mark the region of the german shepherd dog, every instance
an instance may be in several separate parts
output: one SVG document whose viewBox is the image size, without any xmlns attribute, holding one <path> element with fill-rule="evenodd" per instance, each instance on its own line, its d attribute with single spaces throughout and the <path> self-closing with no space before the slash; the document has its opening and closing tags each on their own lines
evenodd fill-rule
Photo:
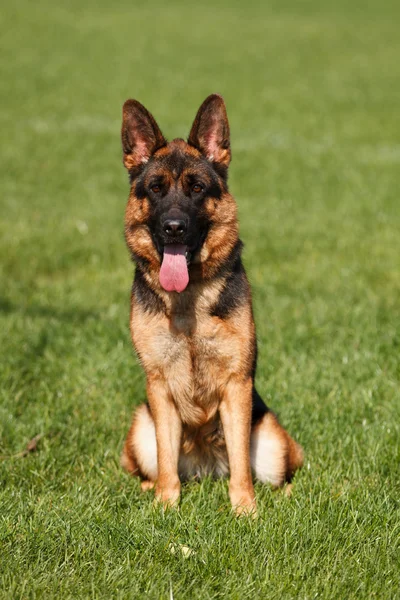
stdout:
<svg viewBox="0 0 400 600">
<path fill-rule="evenodd" d="M 241 259 L 242 243 L 239 238 L 236 203 L 228 190 L 227 177 L 231 156 L 229 127 L 225 105 L 221 95 L 211 95 L 202 104 L 193 123 L 187 142 L 182 139 L 167 142 L 152 115 L 137 100 L 127 100 L 123 107 L 122 140 L 124 164 L 129 173 L 131 185 L 125 218 L 126 241 L 136 266 L 132 291 L 130 324 L 133 343 L 147 378 L 147 403 L 136 408 L 120 462 L 131 473 L 140 477 L 142 490 L 155 488 L 156 499 L 165 505 L 177 503 L 180 495 L 180 480 L 210 474 L 221 476 L 230 474 L 229 496 L 236 513 L 256 511 L 252 475 L 277 487 L 290 480 L 302 463 L 302 449 L 290 436 L 263 402 L 254 386 L 257 352 L 250 288 Z"/>
</svg>

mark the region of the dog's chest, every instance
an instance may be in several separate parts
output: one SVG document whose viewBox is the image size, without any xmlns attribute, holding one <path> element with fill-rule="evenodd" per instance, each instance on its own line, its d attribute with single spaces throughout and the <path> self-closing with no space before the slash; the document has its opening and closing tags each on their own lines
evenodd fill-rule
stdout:
<svg viewBox="0 0 400 600">
<path fill-rule="evenodd" d="M 210 420 L 216 413 L 221 397 L 221 393 L 231 373 L 237 369 L 240 355 L 240 342 L 226 327 L 221 320 L 209 316 L 205 319 L 198 318 L 195 322 L 190 316 L 179 314 L 167 319 L 152 330 L 146 338 L 136 339 L 135 343 L 147 372 L 159 373 L 166 385 L 178 408 L 183 422 L 197 426 Z"/>
<path fill-rule="evenodd" d="M 180 316 L 171 320 L 168 330 L 160 331 L 156 343 L 163 354 L 163 359 L 159 364 L 167 381 L 175 377 L 187 381 L 187 388 L 194 387 L 194 393 L 200 389 L 203 395 L 208 395 L 206 389 L 213 391 L 216 386 L 220 386 L 229 375 L 233 366 L 235 355 L 235 339 L 229 340 L 224 326 L 216 320 L 210 318 L 208 323 L 204 325 L 197 323 L 195 329 L 189 324 L 186 328 L 185 318 Z"/>
</svg>

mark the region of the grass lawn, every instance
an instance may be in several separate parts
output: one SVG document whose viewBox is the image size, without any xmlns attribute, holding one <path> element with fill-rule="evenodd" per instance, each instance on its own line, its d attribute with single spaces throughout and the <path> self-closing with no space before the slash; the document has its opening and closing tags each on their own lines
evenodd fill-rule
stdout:
<svg viewBox="0 0 400 600">
<path fill-rule="evenodd" d="M 365 598 L 391 599 L 400 597 L 400 209 L 400 153 L 399 2 L 384 1 L 273 0 L 269 2 L 136 2 L 17 0 L 2 6 L 0 70 L 1 182 L 0 249 L 0 597 L 5 599 L 150 598 L 200 599 Z M 127 176 L 122 166 L 119 133 L 122 102 L 134 96 L 152 111 L 168 137 L 186 136 L 199 104 L 212 91 L 225 96 L 232 132 L 231 189 L 239 204 L 245 263 L 252 283 L 259 343 L 258 390 L 306 452 L 305 468 L 297 475 L 292 498 L 257 484 L 259 520 L 235 519 L 230 512 L 226 481 L 185 484 L 180 511 L 152 509 L 152 494 L 140 495 L 139 484 L 119 468 L 119 456 L 134 406 L 145 399 L 144 377 L 131 348 L 128 325 L 129 297 L 133 269 L 123 239 L 123 214 L 128 192 Z M 27 442 L 38 434 L 37 451 L 21 457 Z"/>
</svg>

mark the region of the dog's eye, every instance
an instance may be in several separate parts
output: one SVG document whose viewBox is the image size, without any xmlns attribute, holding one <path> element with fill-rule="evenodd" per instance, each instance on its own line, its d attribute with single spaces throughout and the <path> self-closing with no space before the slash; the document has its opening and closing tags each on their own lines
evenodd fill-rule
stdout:
<svg viewBox="0 0 400 600">
<path fill-rule="evenodd" d="M 151 189 L 152 192 L 156 194 L 160 193 L 161 189 L 161 186 L 156 184 L 152 185 L 150 189 Z"/>
<path fill-rule="evenodd" d="M 199 184 L 194 184 L 192 187 L 192 191 L 195 193 L 199 193 L 203 191 L 203 187 Z"/>
</svg>

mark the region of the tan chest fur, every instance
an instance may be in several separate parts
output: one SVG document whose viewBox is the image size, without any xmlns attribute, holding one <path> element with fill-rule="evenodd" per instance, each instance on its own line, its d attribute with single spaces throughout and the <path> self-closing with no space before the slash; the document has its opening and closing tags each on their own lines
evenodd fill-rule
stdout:
<svg viewBox="0 0 400 600">
<path fill-rule="evenodd" d="M 199 289 L 197 293 L 189 296 L 174 294 L 174 298 L 167 297 L 167 315 L 145 313 L 140 305 L 133 305 L 132 309 L 131 324 L 132 338 L 140 359 L 148 377 L 157 378 L 163 381 L 171 399 L 175 402 L 183 422 L 194 427 L 201 426 L 213 418 L 218 408 L 226 383 L 232 375 L 241 371 L 241 366 L 247 360 L 248 344 L 242 333 L 250 330 L 244 321 L 252 318 L 248 307 L 241 309 L 240 314 L 226 321 L 210 315 L 210 307 L 219 289 Z"/>
</svg>

